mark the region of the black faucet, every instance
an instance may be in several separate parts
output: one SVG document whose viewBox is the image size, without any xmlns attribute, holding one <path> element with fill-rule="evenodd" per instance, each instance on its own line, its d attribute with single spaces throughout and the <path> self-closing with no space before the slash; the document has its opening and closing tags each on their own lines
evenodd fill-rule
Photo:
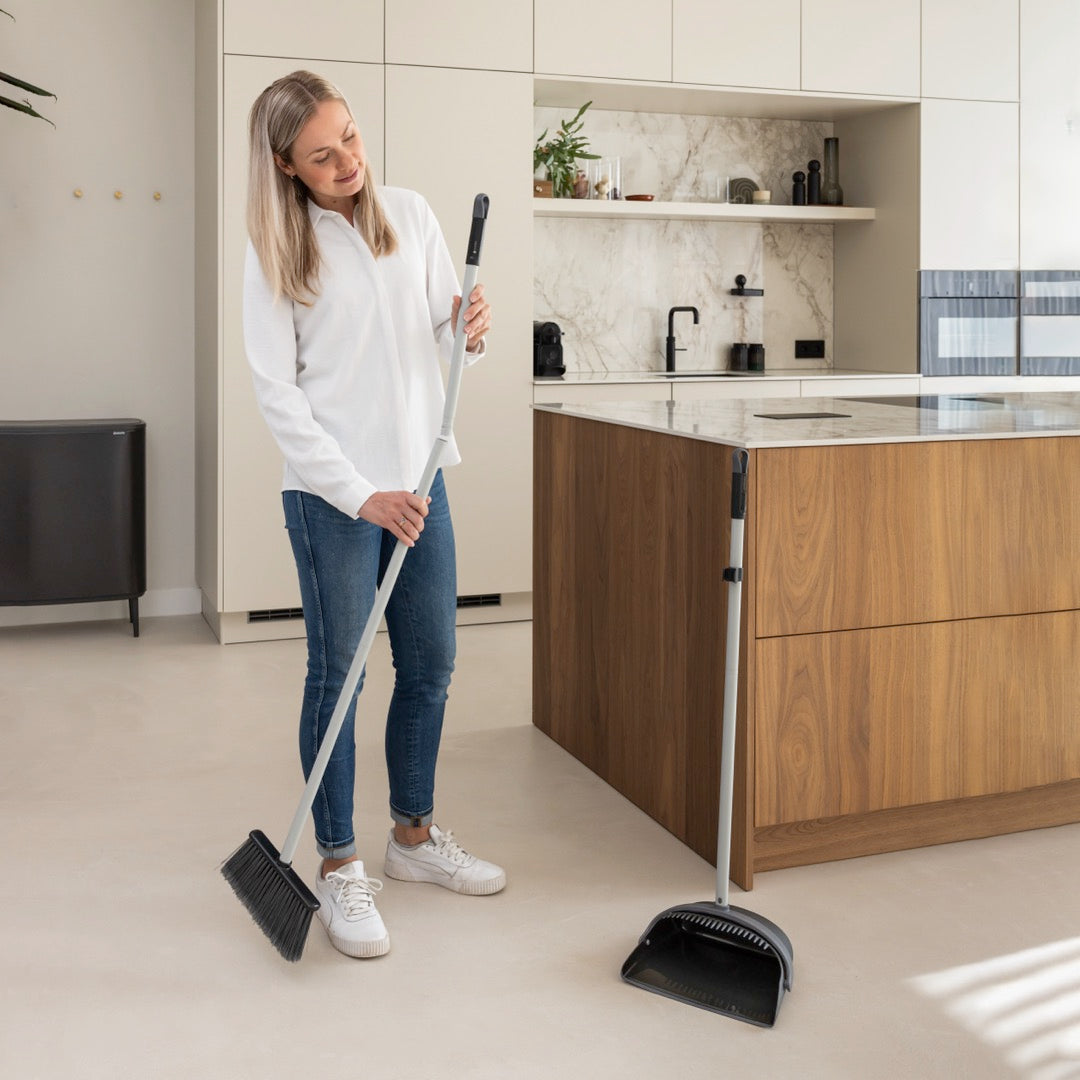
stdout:
<svg viewBox="0 0 1080 1080">
<path fill-rule="evenodd" d="M 693 321 L 696 326 L 699 322 L 699 313 L 697 308 L 692 306 L 685 307 L 673 307 L 669 310 L 668 319 L 668 335 L 666 339 L 666 372 L 675 372 L 675 352 L 681 351 L 686 349 L 676 348 L 674 332 L 673 319 L 676 312 L 689 312 L 693 314 Z"/>
</svg>

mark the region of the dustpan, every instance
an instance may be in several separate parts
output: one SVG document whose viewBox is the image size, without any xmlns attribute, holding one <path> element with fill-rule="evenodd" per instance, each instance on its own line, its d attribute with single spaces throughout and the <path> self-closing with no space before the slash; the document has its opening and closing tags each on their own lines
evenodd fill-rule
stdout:
<svg viewBox="0 0 1080 1080">
<path fill-rule="evenodd" d="M 733 455 L 730 565 L 723 574 L 729 584 L 720 780 L 716 898 L 672 907 L 654 917 L 620 971 L 625 981 L 649 991 L 758 1026 L 771 1027 L 775 1022 L 783 996 L 792 986 L 793 954 L 791 942 L 782 930 L 764 916 L 728 904 L 741 609 L 743 537 L 747 497 L 748 452 L 740 448 Z"/>
</svg>

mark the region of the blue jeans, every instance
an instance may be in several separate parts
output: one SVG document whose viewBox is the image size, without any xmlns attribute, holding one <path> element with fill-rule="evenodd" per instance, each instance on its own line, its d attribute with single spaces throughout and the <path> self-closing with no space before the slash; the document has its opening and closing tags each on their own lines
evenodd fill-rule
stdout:
<svg viewBox="0 0 1080 1080">
<path fill-rule="evenodd" d="M 385 613 L 395 672 L 395 683 L 387 719 L 385 741 L 392 819 L 404 825 L 423 826 L 432 821 L 435 770 L 447 693 L 455 662 L 456 574 L 454 535 L 441 470 L 433 483 L 428 515 L 418 543 L 408 551 Z M 290 490 L 283 493 L 285 520 L 298 570 L 308 646 L 308 660 L 300 723 L 300 754 L 305 780 L 309 775 L 336 704 L 396 540 L 385 530 L 364 520 L 350 518 L 313 494 Z M 355 853 L 353 806 L 355 774 L 354 718 L 357 698 L 365 680 L 362 675 L 312 808 L 317 849 L 324 858 L 344 858 Z"/>
</svg>

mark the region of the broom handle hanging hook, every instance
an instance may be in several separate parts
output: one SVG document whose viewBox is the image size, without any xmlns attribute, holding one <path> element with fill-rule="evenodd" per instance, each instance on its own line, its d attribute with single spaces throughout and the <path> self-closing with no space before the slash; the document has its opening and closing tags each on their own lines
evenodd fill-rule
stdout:
<svg viewBox="0 0 1080 1080">
<path fill-rule="evenodd" d="M 280 854 L 280 863 L 291 865 L 306 822 L 353 697 L 408 548 L 404 541 L 399 540 L 394 549 L 357 648 Z M 461 301 L 455 333 L 441 429 L 432 447 L 416 493 L 426 500 L 452 434 L 467 343 L 463 317 L 469 296 L 476 285 L 484 228 L 489 207 L 488 196 L 479 193 L 474 200 L 472 227 L 469 240 Z"/>
</svg>

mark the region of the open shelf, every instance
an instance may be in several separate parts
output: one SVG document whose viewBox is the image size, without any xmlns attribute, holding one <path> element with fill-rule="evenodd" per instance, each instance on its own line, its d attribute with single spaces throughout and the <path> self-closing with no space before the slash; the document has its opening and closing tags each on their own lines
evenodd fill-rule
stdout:
<svg viewBox="0 0 1080 1080">
<path fill-rule="evenodd" d="M 658 220 L 703 220 L 752 223 L 757 222 L 775 222 L 823 224 L 873 220 L 876 216 L 875 208 L 851 207 L 772 205 L 748 205 L 723 203 L 643 202 L 620 200 L 588 200 L 533 198 L 534 217 L 594 218 Z"/>
</svg>

